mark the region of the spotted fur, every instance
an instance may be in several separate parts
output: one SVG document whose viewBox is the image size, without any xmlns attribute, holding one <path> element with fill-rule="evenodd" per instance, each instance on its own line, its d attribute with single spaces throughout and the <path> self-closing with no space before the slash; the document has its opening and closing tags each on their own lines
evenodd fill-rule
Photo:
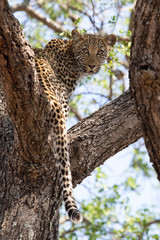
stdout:
<svg viewBox="0 0 160 240">
<path fill-rule="evenodd" d="M 53 39 L 48 43 L 44 49 L 34 49 L 35 54 L 36 68 L 38 75 L 39 81 L 50 104 L 51 113 L 49 122 L 53 127 L 54 134 L 56 135 L 56 153 L 58 164 L 58 169 L 60 177 L 60 185 L 62 189 L 63 198 L 66 210 L 70 219 L 75 223 L 81 222 L 83 218 L 81 214 L 77 209 L 73 194 L 72 178 L 71 176 L 67 136 L 65 124 L 68 115 L 69 107 L 69 101 L 71 94 L 78 82 L 80 78 L 86 75 L 92 75 L 98 72 L 101 66 L 106 59 L 108 53 L 116 42 L 116 38 L 115 35 L 109 35 L 105 37 L 101 37 L 90 34 L 81 35 L 77 30 L 72 30 L 72 40 Z"/>
</svg>

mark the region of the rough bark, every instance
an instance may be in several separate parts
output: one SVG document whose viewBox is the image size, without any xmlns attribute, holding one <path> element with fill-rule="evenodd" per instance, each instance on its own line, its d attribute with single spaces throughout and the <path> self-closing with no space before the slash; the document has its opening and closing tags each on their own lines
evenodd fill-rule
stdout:
<svg viewBox="0 0 160 240">
<path fill-rule="evenodd" d="M 160 181 L 160 26 L 160 4 L 159 0 L 152 1 L 138 0 L 135 11 L 134 26 L 133 25 L 134 30 L 132 46 L 131 51 L 130 74 L 130 83 L 131 91 L 134 96 L 137 114 L 140 119 L 146 146 L 152 163 L 157 173 L 157 176 Z"/>
<path fill-rule="evenodd" d="M 76 178 L 78 183 L 91 173 L 94 169 L 105 162 L 105 160 L 109 158 L 128 146 L 138 140 L 142 136 L 141 129 L 136 116 L 135 111 L 134 102 L 129 91 L 127 91 L 119 97 L 107 105 L 104 106 L 94 113 L 88 117 L 84 119 L 79 123 L 71 128 L 68 133 L 69 135 L 71 145 L 70 145 L 72 172 L 75 180 Z"/>
<path fill-rule="evenodd" d="M 0 238 L 4 240 L 21 239 L 37 240 L 42 239 L 58 239 L 59 211 L 61 203 L 60 191 L 58 182 L 57 169 L 54 157 L 54 136 L 50 136 L 50 131 L 46 117 L 49 110 L 46 99 L 42 97 L 40 88 L 36 76 L 34 65 L 34 56 L 29 44 L 25 39 L 18 22 L 12 14 L 6 0 L 2 0 L 0 6 L 0 82 L 3 87 L 3 92 L 8 115 L 2 113 L 0 121 L 0 149 L 1 153 L 0 158 L 0 221 L 1 225 Z M 69 138 L 71 146 L 71 162 L 74 185 L 80 182 L 91 173 L 93 169 L 101 164 L 108 158 L 139 139 L 142 134 L 135 112 L 133 99 L 131 99 L 130 92 L 126 92 L 116 100 L 104 107 L 75 126 L 69 132 Z"/>
<path fill-rule="evenodd" d="M 53 160 L 53 150 L 49 147 L 45 147 L 48 143 L 49 130 L 45 116 L 47 116 L 47 102 L 41 97 L 39 84 L 36 78 L 34 64 L 34 56 L 29 44 L 25 39 L 18 22 L 12 14 L 5 0 L 0 3 L 0 47 L 1 51 L 0 56 L 0 80 L 3 87 L 8 113 L 12 121 L 14 128 L 14 145 L 11 153 L 1 154 L 1 181 L 0 185 L 1 221 L 1 226 L 0 239 L 58 239 L 58 227 L 59 215 L 57 210 L 60 206 L 61 200 L 57 201 L 60 197 L 60 192 L 57 188 L 57 172 L 52 170 L 55 169 L 55 163 Z"/>
</svg>

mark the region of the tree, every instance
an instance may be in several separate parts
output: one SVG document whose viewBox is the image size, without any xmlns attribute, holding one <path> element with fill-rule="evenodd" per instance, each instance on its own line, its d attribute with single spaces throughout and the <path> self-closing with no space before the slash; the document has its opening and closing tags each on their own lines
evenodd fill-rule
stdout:
<svg viewBox="0 0 160 240">
<path fill-rule="evenodd" d="M 155 1 L 153 5 L 151 1 L 148 3 L 144 1 L 138 1 L 136 10 L 135 14 L 134 29 L 133 42 L 131 50 L 130 78 L 131 80 L 131 90 L 135 100 L 136 107 L 137 113 L 141 122 L 144 137 L 147 149 L 154 167 L 160 181 L 160 123 L 159 119 L 160 109 L 160 83 L 159 76 L 160 72 L 159 61 L 159 49 L 160 45 L 159 43 L 160 37 L 158 27 L 160 21 L 159 10 L 160 10 L 159 1 Z M 139 53 L 138 56 L 134 53 Z"/>
<path fill-rule="evenodd" d="M 48 143 L 48 137 L 50 130 L 46 121 L 46 113 L 48 110 L 46 99 L 41 96 L 41 90 L 37 80 L 34 65 L 34 55 L 29 43 L 25 39 L 18 22 L 13 16 L 6 0 L 3 0 L 0 7 L 0 56 L 1 80 L 4 108 L 1 115 L 1 127 L 2 131 L 1 146 L 1 207 L 1 239 L 16 239 L 21 237 L 23 239 L 58 239 L 59 211 L 61 203 L 60 191 L 56 171 L 56 164 L 54 160 L 54 149 L 52 145 Z M 115 154 L 137 140 L 143 135 L 135 111 L 134 101 L 129 91 L 128 91 L 112 102 L 82 121 L 70 129 L 69 135 L 71 150 L 71 161 L 73 180 L 74 186 L 82 181 L 94 169 L 111 156 Z M 52 25 L 53 29 L 60 32 L 65 30 L 55 22 L 45 19 L 46 23 Z M 24 6 L 30 14 L 34 12 L 25 2 Z M 77 20 L 70 12 L 70 19 Z M 54 141 L 53 137 L 50 142 Z M 64 4 L 61 8 L 65 8 Z"/>
</svg>

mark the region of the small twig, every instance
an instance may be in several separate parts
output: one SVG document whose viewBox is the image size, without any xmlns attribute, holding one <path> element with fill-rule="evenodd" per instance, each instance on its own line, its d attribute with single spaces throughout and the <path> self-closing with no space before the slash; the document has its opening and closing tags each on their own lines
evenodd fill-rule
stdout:
<svg viewBox="0 0 160 240">
<path fill-rule="evenodd" d="M 107 98 L 107 96 L 103 94 L 99 93 L 91 92 L 82 92 L 78 94 L 74 94 L 73 97 L 81 95 L 97 95 L 102 97 Z"/>
<path fill-rule="evenodd" d="M 160 219 L 158 219 L 147 223 L 146 225 L 147 227 L 153 224 L 159 224 L 160 223 Z"/>
<path fill-rule="evenodd" d="M 80 114 L 77 109 L 71 106 L 70 109 L 70 111 L 74 113 L 78 121 L 81 121 L 83 118 Z"/>
<path fill-rule="evenodd" d="M 60 218 L 59 223 L 61 225 L 65 223 L 66 221 L 70 221 L 68 216 L 64 216 Z"/>
<path fill-rule="evenodd" d="M 113 93 L 112 88 L 113 82 L 113 78 L 110 74 L 109 79 L 110 79 L 109 88 L 109 94 L 108 99 L 111 100 L 112 100 L 112 95 Z"/>
<path fill-rule="evenodd" d="M 119 64 L 124 66 L 125 68 L 129 69 L 129 63 L 130 62 L 121 60 L 120 59 Z"/>
<path fill-rule="evenodd" d="M 66 234 L 69 234 L 77 230 L 79 230 L 87 227 L 85 226 L 87 225 L 81 225 L 83 226 L 73 228 L 67 231 L 65 231 L 61 236 L 60 234 L 60 238 L 64 238 Z"/>
</svg>

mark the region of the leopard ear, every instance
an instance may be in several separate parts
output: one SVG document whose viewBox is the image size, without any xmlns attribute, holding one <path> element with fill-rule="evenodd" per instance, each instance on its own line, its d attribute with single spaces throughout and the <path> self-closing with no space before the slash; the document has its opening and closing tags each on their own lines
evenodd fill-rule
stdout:
<svg viewBox="0 0 160 240">
<path fill-rule="evenodd" d="M 111 49 L 114 45 L 116 43 L 116 39 L 117 39 L 115 35 L 114 34 L 110 34 L 110 35 L 105 36 L 103 39 L 108 48 Z"/>
<path fill-rule="evenodd" d="M 82 40 L 83 40 L 83 36 L 76 30 L 72 30 L 71 34 L 74 41 L 78 42 Z"/>
</svg>

